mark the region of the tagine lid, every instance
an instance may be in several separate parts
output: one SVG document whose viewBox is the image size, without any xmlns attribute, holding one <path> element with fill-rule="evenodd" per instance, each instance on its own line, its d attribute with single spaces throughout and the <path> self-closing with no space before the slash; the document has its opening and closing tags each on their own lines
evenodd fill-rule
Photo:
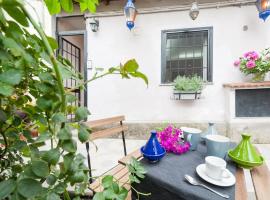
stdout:
<svg viewBox="0 0 270 200">
<path fill-rule="evenodd" d="M 237 147 L 229 152 L 229 154 L 230 156 L 239 160 L 251 163 L 258 163 L 262 162 L 262 157 L 258 152 L 254 146 L 252 145 L 250 141 L 251 135 L 244 133 L 243 132 L 241 141 L 237 146 Z"/>
</svg>

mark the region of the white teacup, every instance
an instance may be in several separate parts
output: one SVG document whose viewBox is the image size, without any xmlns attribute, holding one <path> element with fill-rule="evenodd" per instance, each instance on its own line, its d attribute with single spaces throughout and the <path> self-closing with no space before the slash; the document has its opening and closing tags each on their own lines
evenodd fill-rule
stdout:
<svg viewBox="0 0 270 200">
<path fill-rule="evenodd" d="M 213 179 L 218 180 L 220 180 L 224 178 L 229 178 L 229 174 L 227 169 L 226 168 L 226 161 L 218 157 L 212 156 L 207 156 L 205 159 L 206 168 L 205 169 L 206 175 Z"/>
</svg>

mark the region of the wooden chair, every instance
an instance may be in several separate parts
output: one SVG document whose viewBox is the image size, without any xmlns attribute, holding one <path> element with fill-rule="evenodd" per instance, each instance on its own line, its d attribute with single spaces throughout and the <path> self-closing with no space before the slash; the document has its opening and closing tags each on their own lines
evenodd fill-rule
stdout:
<svg viewBox="0 0 270 200">
<path fill-rule="evenodd" d="M 121 133 L 123 142 L 124 157 L 125 156 L 127 155 L 126 148 L 125 136 L 124 132 L 128 130 L 127 126 L 123 125 L 123 121 L 125 120 L 125 116 L 117 116 L 115 117 L 114 117 L 103 119 L 96 120 L 85 122 L 85 125 L 89 127 L 92 131 L 90 136 L 90 140 L 94 140 L 99 138 L 103 138 L 117 134 Z M 111 175 L 122 184 L 119 185 L 126 187 L 128 189 L 130 188 L 129 187 L 127 183 L 128 181 L 128 170 L 126 166 L 119 164 L 114 167 L 102 175 Z M 103 190 L 101 183 L 102 177 L 99 178 L 95 180 L 92 178 L 91 167 L 91 161 L 89 151 L 89 142 L 87 142 L 86 145 L 87 154 L 89 171 L 90 179 L 90 189 L 91 189 L 93 193 L 99 192 Z"/>
</svg>

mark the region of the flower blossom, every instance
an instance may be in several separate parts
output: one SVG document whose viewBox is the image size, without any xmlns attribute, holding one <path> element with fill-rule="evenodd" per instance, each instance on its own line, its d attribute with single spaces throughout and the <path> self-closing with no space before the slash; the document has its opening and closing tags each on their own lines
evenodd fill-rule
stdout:
<svg viewBox="0 0 270 200">
<path fill-rule="evenodd" d="M 188 151 L 190 147 L 190 143 L 188 142 L 183 143 L 181 140 L 180 136 L 182 135 L 182 131 L 181 130 L 176 128 L 171 125 L 169 125 L 161 131 L 157 133 L 158 138 L 162 147 L 168 152 L 171 152 L 177 154 L 182 154 Z"/>
<path fill-rule="evenodd" d="M 250 60 L 246 63 L 246 67 L 250 69 L 255 67 L 256 65 L 255 61 L 251 60 Z"/>
<path fill-rule="evenodd" d="M 249 60 L 255 60 L 255 61 L 259 59 L 259 54 L 257 52 L 253 51 L 248 51 L 250 52 L 246 52 L 244 55 L 244 57 L 248 59 Z"/>
<path fill-rule="evenodd" d="M 234 66 L 237 67 L 239 66 L 241 61 L 240 60 L 236 60 L 234 63 Z"/>
</svg>

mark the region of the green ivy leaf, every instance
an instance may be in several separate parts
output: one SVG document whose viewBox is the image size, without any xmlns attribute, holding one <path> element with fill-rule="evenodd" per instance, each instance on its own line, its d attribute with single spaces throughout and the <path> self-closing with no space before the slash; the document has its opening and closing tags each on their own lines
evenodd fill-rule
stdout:
<svg viewBox="0 0 270 200">
<path fill-rule="evenodd" d="M 89 137 L 90 135 L 86 127 L 85 127 L 81 125 L 78 131 L 78 136 L 79 140 L 83 143 L 89 140 Z"/>
<path fill-rule="evenodd" d="M 47 83 L 53 84 L 52 83 L 54 79 L 51 73 L 47 72 L 42 72 L 44 73 L 39 73 L 39 75 L 38 75 L 40 79 L 41 80 Z"/>
<path fill-rule="evenodd" d="M 145 74 L 142 73 L 138 71 L 137 71 L 133 73 L 130 73 L 131 76 L 143 79 L 146 84 L 148 85 L 148 79 Z"/>
<path fill-rule="evenodd" d="M 35 141 L 35 143 L 40 143 L 44 142 L 49 139 L 51 138 L 51 134 L 48 132 L 42 132 Z"/>
<path fill-rule="evenodd" d="M 109 175 L 106 175 L 106 176 L 102 178 L 102 186 L 105 188 L 107 188 L 111 186 L 113 182 L 113 176 Z"/>
<path fill-rule="evenodd" d="M 79 121 L 87 119 L 87 118 L 90 113 L 86 107 L 81 107 L 77 108 L 77 109 L 75 113 L 75 119 Z"/>
<path fill-rule="evenodd" d="M 61 200 L 60 196 L 58 194 L 54 193 L 49 193 L 47 196 L 46 200 Z"/>
<path fill-rule="evenodd" d="M 118 199 L 121 200 L 126 200 L 128 195 L 128 190 L 126 188 L 122 187 L 121 188 L 121 189 L 118 195 Z"/>
<path fill-rule="evenodd" d="M 37 99 L 37 105 L 40 109 L 44 110 L 48 110 L 47 111 L 51 109 L 52 107 L 52 103 L 54 102 L 50 99 L 48 99 L 44 97 L 41 97 Z"/>
<path fill-rule="evenodd" d="M 111 187 L 110 188 L 106 188 L 103 192 L 105 199 L 116 199 L 117 195 L 116 195 Z"/>
<path fill-rule="evenodd" d="M 93 198 L 93 200 L 105 200 L 105 198 L 103 192 L 99 192 L 95 194 Z"/>
<path fill-rule="evenodd" d="M 51 15 L 53 15 L 59 13 L 61 10 L 61 6 L 59 1 L 57 0 L 45 0 L 46 5 Z"/>
<path fill-rule="evenodd" d="M 69 177 L 70 182 L 72 183 L 70 184 L 79 183 L 83 182 L 86 175 L 85 174 L 82 170 L 80 171 L 77 170 L 74 174 Z"/>
<path fill-rule="evenodd" d="M 1 182 L 0 183 L 0 199 L 4 199 L 5 198 L 13 192 L 16 187 L 16 182 L 14 180 L 10 179 L 9 180 L 5 180 Z"/>
<path fill-rule="evenodd" d="M 49 43 L 52 49 L 54 50 L 58 49 L 58 44 L 55 39 L 49 36 L 46 36 Z"/>
<path fill-rule="evenodd" d="M 17 185 L 17 191 L 24 197 L 30 199 L 38 195 L 42 192 L 43 189 L 40 182 L 36 180 L 30 178 L 20 179 Z"/>
<path fill-rule="evenodd" d="M 69 153 L 67 154 L 63 157 L 64 163 L 64 168 L 66 172 L 70 169 L 71 164 L 73 161 L 74 157 L 75 157 L 73 153 Z"/>
<path fill-rule="evenodd" d="M 4 9 L 12 18 L 23 26 L 28 27 L 29 25 L 27 18 L 28 17 L 24 17 L 22 16 L 26 16 L 25 15 L 21 9 L 14 5 L 12 5 L 2 4 L 2 5 Z"/>
<path fill-rule="evenodd" d="M 119 189 L 119 185 L 117 183 L 113 182 L 112 187 L 112 188 L 114 192 L 114 193 L 118 194 L 120 190 Z"/>
<path fill-rule="evenodd" d="M 54 191 L 55 192 L 59 194 L 62 194 L 65 190 L 67 186 L 65 183 L 59 183 L 59 184 L 55 186 Z"/>
<path fill-rule="evenodd" d="M 7 84 L 0 82 L 0 94 L 1 94 L 5 96 L 11 96 L 14 90 L 15 89 L 11 86 Z"/>
<path fill-rule="evenodd" d="M 69 13 L 73 12 L 73 4 L 72 0 L 60 0 L 61 5 L 64 10 Z"/>
<path fill-rule="evenodd" d="M 70 129 L 69 126 L 65 126 L 64 128 L 60 129 L 60 130 L 57 135 L 57 137 L 61 140 L 70 140 L 72 138 L 72 134 Z"/>
<path fill-rule="evenodd" d="M 128 61 L 124 64 L 123 68 L 127 71 L 129 72 L 133 72 L 137 71 L 138 67 L 139 69 L 139 66 L 135 59 L 133 59 Z"/>
<path fill-rule="evenodd" d="M 60 153 L 59 149 L 57 148 L 53 149 L 52 149 L 48 151 L 47 151 L 43 154 L 42 159 L 49 163 L 49 164 L 56 165 L 58 162 L 61 154 Z"/>
<path fill-rule="evenodd" d="M 77 143 L 73 140 L 65 140 L 64 142 L 63 140 L 62 148 L 66 151 L 71 153 L 75 153 L 77 149 Z"/>
<path fill-rule="evenodd" d="M 20 56 L 22 55 L 22 51 L 20 46 L 18 45 L 16 41 L 11 38 L 7 38 L 7 36 L 3 41 L 4 46 L 9 49 L 10 49 L 11 53 L 16 57 Z"/>
<path fill-rule="evenodd" d="M 30 165 L 26 166 L 23 173 L 26 177 L 36 179 L 40 178 L 39 177 L 35 175 L 30 166 L 28 166 Z"/>
<path fill-rule="evenodd" d="M 57 180 L 57 177 L 55 175 L 51 174 L 46 178 L 46 181 L 49 186 L 50 185 L 54 185 Z"/>
<path fill-rule="evenodd" d="M 43 177 L 43 178 L 47 176 L 49 174 L 49 170 L 48 163 L 44 161 L 40 160 L 36 160 L 32 161 L 32 163 L 31 168 L 35 175 L 40 176 L 38 177 Z"/>
<path fill-rule="evenodd" d="M 71 103 L 76 101 L 77 99 L 77 97 L 76 96 L 71 94 L 67 94 L 66 97 L 66 99 L 67 103 Z"/>
<path fill-rule="evenodd" d="M 59 123 L 66 122 L 66 118 L 64 114 L 62 113 L 55 113 L 52 117 L 52 121 L 55 123 Z"/>
<path fill-rule="evenodd" d="M 9 70 L 4 72 L 0 74 L 0 82 L 1 82 L 11 85 L 15 85 L 19 84 L 22 78 L 22 74 L 23 75 L 21 70 L 11 69 Z"/>
</svg>

